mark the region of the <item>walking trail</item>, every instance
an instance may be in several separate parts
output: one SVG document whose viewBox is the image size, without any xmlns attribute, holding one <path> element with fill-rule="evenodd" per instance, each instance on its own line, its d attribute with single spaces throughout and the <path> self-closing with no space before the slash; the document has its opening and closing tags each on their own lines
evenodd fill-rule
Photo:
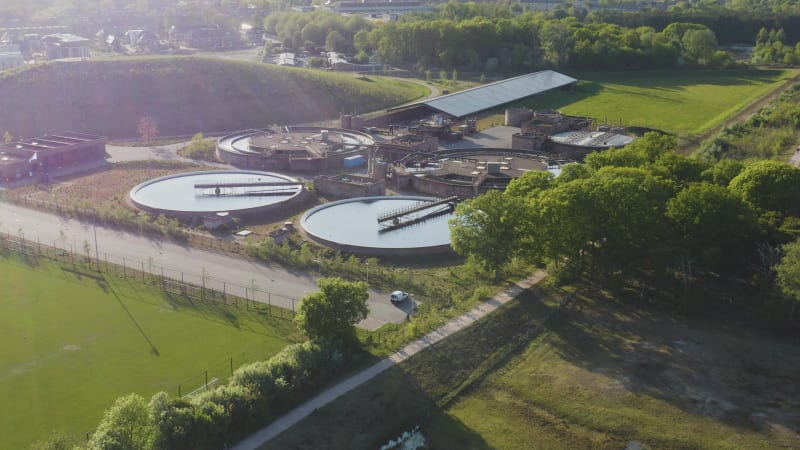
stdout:
<svg viewBox="0 0 800 450">
<path fill-rule="evenodd" d="M 370 380 L 393 366 L 402 362 L 426 348 L 471 325 L 485 316 L 501 307 L 535 284 L 542 280 L 545 276 L 544 271 L 538 271 L 527 278 L 517 283 L 461 316 L 457 317 L 436 330 L 412 342 L 399 351 L 339 383 L 299 406 L 234 446 L 231 450 L 255 450 L 296 424 L 315 411 Z"/>
</svg>

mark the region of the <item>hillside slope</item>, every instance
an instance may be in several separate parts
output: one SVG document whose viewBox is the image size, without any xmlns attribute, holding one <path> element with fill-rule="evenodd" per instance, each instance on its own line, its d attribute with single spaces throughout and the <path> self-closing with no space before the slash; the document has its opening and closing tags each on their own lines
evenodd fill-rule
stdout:
<svg viewBox="0 0 800 450">
<path fill-rule="evenodd" d="M 9 131 L 16 136 L 30 136 L 67 130 L 121 137 L 135 137 L 140 119 L 147 115 L 156 119 L 161 135 L 169 135 L 253 128 L 274 124 L 292 124 L 337 117 L 340 112 L 364 112 L 396 105 L 424 95 L 419 86 L 394 80 L 360 79 L 348 75 L 198 57 L 167 57 L 142 59 L 56 62 L 4 73 L 0 78 L 0 132 Z"/>
</svg>

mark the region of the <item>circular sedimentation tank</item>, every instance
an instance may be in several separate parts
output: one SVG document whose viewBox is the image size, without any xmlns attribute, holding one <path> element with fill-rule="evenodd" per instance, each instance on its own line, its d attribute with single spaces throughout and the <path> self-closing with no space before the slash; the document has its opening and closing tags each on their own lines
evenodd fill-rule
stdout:
<svg viewBox="0 0 800 450">
<path fill-rule="evenodd" d="M 273 173 L 257 171 L 236 171 L 221 170 L 184 173 L 155 178 L 138 185 L 131 190 L 129 196 L 134 205 L 149 212 L 171 216 L 199 216 L 221 212 L 228 212 L 236 216 L 248 215 L 269 212 L 279 209 L 298 198 L 303 191 L 303 184 L 294 178 Z"/>
<path fill-rule="evenodd" d="M 441 202 L 438 198 L 411 196 L 383 196 L 381 197 L 366 197 L 343 200 L 325 204 L 312 209 L 305 213 L 301 220 L 301 229 L 308 238 L 335 249 L 367 255 L 410 255 L 447 253 L 452 252 L 448 220 L 453 217 L 454 202 Z M 395 221 L 392 215 L 407 212 Z M 387 218 L 382 223 L 378 218 Z"/>
</svg>

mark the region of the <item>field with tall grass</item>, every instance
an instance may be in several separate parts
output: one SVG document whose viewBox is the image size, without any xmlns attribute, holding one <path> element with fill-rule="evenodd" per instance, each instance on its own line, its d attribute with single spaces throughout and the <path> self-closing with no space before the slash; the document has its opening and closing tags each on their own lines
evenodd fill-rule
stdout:
<svg viewBox="0 0 800 450">
<path fill-rule="evenodd" d="M 21 449 L 55 431 L 79 442 L 98 424 L 103 413 L 119 396 L 135 392 L 147 397 L 162 390 L 174 396 L 187 394 L 215 378 L 222 382 L 242 363 L 266 359 L 289 344 L 304 339 L 291 321 L 269 317 L 222 303 L 193 301 L 184 297 L 167 295 L 158 288 L 75 265 L 60 265 L 44 259 L 22 261 L 15 257 L 0 257 L 0 396 L 3 400 L 0 409 L 0 448 Z"/>
</svg>

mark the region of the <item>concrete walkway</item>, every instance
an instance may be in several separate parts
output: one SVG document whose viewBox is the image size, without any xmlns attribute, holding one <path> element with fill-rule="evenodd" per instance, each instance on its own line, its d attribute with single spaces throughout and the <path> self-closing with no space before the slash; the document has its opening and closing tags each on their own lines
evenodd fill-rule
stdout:
<svg viewBox="0 0 800 450">
<path fill-rule="evenodd" d="M 501 307 L 544 278 L 546 274 L 540 270 L 466 313 L 452 320 L 436 330 L 409 344 L 399 351 L 339 383 L 299 406 L 234 446 L 232 450 L 252 450 L 257 449 L 283 432 L 301 421 L 315 411 L 370 380 L 393 366 L 402 362 L 421 351 L 455 333 L 466 328 L 485 316 Z"/>
</svg>

